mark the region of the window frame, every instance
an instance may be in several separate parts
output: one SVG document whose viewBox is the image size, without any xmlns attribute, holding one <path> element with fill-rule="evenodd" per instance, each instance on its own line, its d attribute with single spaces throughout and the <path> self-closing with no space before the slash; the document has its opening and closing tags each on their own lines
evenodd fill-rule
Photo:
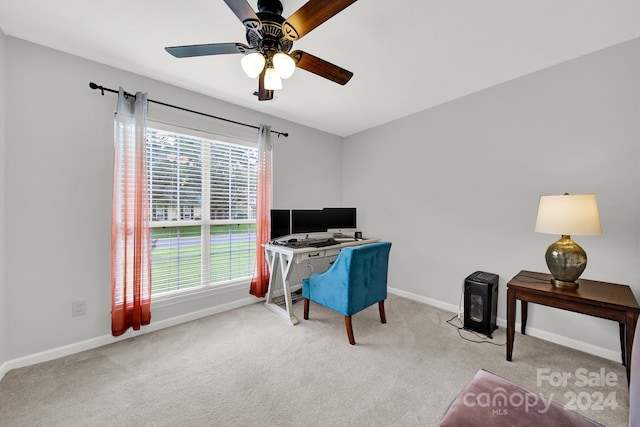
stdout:
<svg viewBox="0 0 640 427">
<path fill-rule="evenodd" d="M 200 219 L 182 219 L 182 206 L 178 210 L 176 220 L 170 220 L 169 212 L 164 213 L 166 220 L 153 220 L 155 212 L 150 203 L 150 213 L 149 224 L 150 228 L 163 227 L 179 227 L 200 226 L 201 274 L 200 285 L 157 293 L 152 293 L 152 306 L 162 306 L 199 299 L 209 296 L 230 292 L 249 286 L 252 280 L 251 276 L 237 278 L 211 283 L 211 254 L 210 233 L 212 225 L 229 225 L 256 224 L 257 219 L 211 219 L 210 188 L 211 163 L 205 173 L 203 160 L 201 176 L 201 201 L 207 200 L 208 210 L 202 201 L 200 207 L 201 212 Z M 192 128 L 155 120 L 147 119 L 147 129 L 162 131 L 199 139 L 249 148 L 257 151 L 258 147 L 257 140 L 242 139 L 205 130 Z M 200 153 L 202 159 L 209 158 L 211 144 L 202 144 Z M 256 256 L 256 249 L 253 248 L 253 260 Z M 151 202 L 151 191 L 149 197 Z"/>
</svg>

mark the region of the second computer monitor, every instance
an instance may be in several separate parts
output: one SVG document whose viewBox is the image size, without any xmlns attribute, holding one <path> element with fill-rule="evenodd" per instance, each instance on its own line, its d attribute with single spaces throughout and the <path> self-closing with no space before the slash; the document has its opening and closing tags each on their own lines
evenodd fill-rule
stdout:
<svg viewBox="0 0 640 427">
<path fill-rule="evenodd" d="M 292 234 L 300 234 L 318 232 L 326 232 L 327 228 L 324 221 L 323 210 L 304 210 L 296 209 L 292 211 Z"/>
</svg>

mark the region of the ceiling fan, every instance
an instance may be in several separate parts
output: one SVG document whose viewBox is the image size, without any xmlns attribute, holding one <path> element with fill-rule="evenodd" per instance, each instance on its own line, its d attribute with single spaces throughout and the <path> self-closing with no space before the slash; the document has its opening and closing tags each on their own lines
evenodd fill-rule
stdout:
<svg viewBox="0 0 640 427">
<path fill-rule="evenodd" d="M 297 67 L 343 85 L 351 79 L 354 73 L 300 50 L 291 51 L 293 43 L 356 1 L 357 0 L 310 0 L 301 7 L 287 19 L 282 17 L 283 6 L 279 0 L 258 0 L 258 13 L 255 12 L 246 0 L 223 0 L 245 26 L 247 45 L 242 43 L 221 43 L 165 47 L 167 52 L 178 58 L 227 54 L 244 54 L 241 64 L 244 71 L 252 78 L 259 77 L 258 97 L 260 101 L 273 99 L 273 91 L 282 88 L 281 78 L 289 78 Z"/>
</svg>

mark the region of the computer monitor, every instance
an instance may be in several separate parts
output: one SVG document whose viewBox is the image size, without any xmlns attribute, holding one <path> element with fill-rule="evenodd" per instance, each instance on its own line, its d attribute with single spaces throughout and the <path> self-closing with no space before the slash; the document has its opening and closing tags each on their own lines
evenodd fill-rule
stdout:
<svg viewBox="0 0 640 427">
<path fill-rule="evenodd" d="M 320 232 L 326 232 L 327 228 L 324 216 L 324 212 L 321 210 L 303 210 L 295 209 L 291 211 L 292 234 Z"/>
<path fill-rule="evenodd" d="M 356 208 L 325 208 L 321 210 L 291 210 L 292 233 L 297 234 L 319 232 L 326 232 L 329 230 L 354 230 L 357 228 L 356 221 Z"/>
<path fill-rule="evenodd" d="M 342 230 L 349 229 L 357 229 L 356 214 L 356 208 L 324 208 L 323 210 L 327 229 L 338 229 Z"/>
<path fill-rule="evenodd" d="M 290 224 L 291 212 L 290 210 L 272 209 L 270 212 L 270 218 L 271 224 L 270 237 L 272 240 L 281 237 L 286 236 L 291 234 L 291 228 Z"/>
</svg>

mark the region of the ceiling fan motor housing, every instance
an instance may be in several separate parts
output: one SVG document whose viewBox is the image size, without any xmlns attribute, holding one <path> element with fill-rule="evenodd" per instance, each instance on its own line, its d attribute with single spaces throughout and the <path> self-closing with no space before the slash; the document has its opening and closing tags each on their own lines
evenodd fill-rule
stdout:
<svg viewBox="0 0 640 427">
<path fill-rule="evenodd" d="M 270 12 L 261 12 L 256 13 L 262 22 L 261 28 L 257 31 L 247 30 L 246 37 L 249 46 L 269 56 L 278 52 L 283 52 L 288 53 L 292 48 L 294 42 L 283 37 L 282 25 L 285 20 L 281 15 L 276 15 Z"/>
</svg>

